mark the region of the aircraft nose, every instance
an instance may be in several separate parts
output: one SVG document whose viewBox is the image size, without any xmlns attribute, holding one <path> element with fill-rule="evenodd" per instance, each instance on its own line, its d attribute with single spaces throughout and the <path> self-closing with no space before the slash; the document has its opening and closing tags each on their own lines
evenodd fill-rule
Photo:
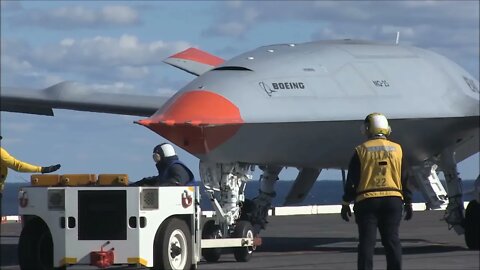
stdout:
<svg viewBox="0 0 480 270">
<path fill-rule="evenodd" d="M 222 96 L 212 91 L 204 90 L 192 90 L 180 94 L 174 97 L 153 115 L 149 118 L 138 121 L 137 123 L 145 126 L 193 154 L 205 154 L 222 144 L 234 135 L 238 130 L 244 121 L 241 117 L 239 108 L 229 100 Z"/>
</svg>

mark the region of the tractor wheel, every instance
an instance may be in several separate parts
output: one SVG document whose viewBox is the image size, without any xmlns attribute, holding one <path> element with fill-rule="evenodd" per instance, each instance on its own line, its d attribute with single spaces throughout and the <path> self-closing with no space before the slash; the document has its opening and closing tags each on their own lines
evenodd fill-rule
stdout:
<svg viewBox="0 0 480 270">
<path fill-rule="evenodd" d="M 202 239 L 217 239 L 222 238 L 220 227 L 216 225 L 214 220 L 209 220 L 204 224 L 202 232 Z M 202 255 L 204 259 L 208 262 L 217 262 L 221 256 L 222 250 L 221 248 L 205 248 L 207 249 L 202 249 Z"/>
<path fill-rule="evenodd" d="M 465 241 L 468 248 L 472 250 L 479 250 L 480 244 L 480 204 L 475 200 L 471 200 L 468 205 L 465 212 Z"/>
<path fill-rule="evenodd" d="M 53 268 L 53 243 L 52 236 L 48 227 L 41 219 L 34 219 L 27 223 L 21 231 L 18 247 L 18 253 L 19 265 L 21 270 L 58 270 L 65 269 L 65 267 Z"/>
<path fill-rule="evenodd" d="M 165 222 L 157 233 L 154 246 L 154 270 L 186 270 L 191 268 L 192 264 L 192 246 L 190 229 L 184 221 L 176 218 L 171 218 Z"/>
</svg>

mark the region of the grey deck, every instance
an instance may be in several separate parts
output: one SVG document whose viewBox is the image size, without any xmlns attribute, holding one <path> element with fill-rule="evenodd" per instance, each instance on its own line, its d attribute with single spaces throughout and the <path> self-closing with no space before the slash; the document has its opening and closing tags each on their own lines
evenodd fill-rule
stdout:
<svg viewBox="0 0 480 270">
<path fill-rule="evenodd" d="M 270 217 L 270 222 L 266 231 L 262 233 L 263 245 L 257 249 L 252 259 L 246 263 L 236 263 L 232 254 L 224 254 L 218 263 L 211 263 L 201 262 L 198 269 L 352 269 L 356 268 L 357 229 L 354 222 L 346 223 L 336 214 L 326 214 L 324 215 L 276 217 Z M 471 251 L 466 249 L 463 236 L 459 236 L 447 229 L 447 225 L 441 220 L 444 211 L 430 211 L 426 212 L 415 212 L 412 220 L 408 222 L 402 222 L 400 235 L 403 247 L 403 269 L 480 269 L 479 261 L 480 257 L 479 251 Z M 20 228 L 20 224 L 2 224 L 1 249 L 2 269 L 18 270 L 16 250 Z M 386 269 L 385 258 L 379 239 L 373 264 L 375 269 Z M 96 268 L 72 267 L 68 269 L 94 269 Z"/>
</svg>

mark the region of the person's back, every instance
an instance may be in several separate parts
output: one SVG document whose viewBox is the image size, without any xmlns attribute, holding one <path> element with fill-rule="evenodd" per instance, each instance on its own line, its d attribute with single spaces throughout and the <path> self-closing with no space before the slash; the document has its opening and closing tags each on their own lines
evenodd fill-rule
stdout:
<svg viewBox="0 0 480 270">
<path fill-rule="evenodd" d="M 407 176 L 403 159 L 403 152 L 400 145 L 387 139 L 391 131 L 386 117 L 380 114 L 374 113 L 366 117 L 364 123 L 364 130 L 368 140 L 356 147 L 349 165 L 347 180 L 345 184 L 341 215 L 344 220 L 348 222 L 351 215 L 350 202 L 355 200 L 354 211 L 359 234 L 359 239 L 357 265 L 358 269 L 373 269 L 373 256 L 376 240 L 377 227 L 380 232 L 387 260 L 387 269 L 401 269 L 401 246 L 398 233 L 402 212 L 403 203 L 407 213 L 404 219 L 408 220 L 412 217 L 411 194 L 407 187 Z"/>
<path fill-rule="evenodd" d="M 397 196 L 403 199 L 401 179 L 400 179 L 402 167 L 402 159 L 403 153 L 400 145 L 390 141 L 384 137 L 373 137 L 355 148 L 360 161 L 360 180 L 356 190 L 357 194 L 356 201 L 357 202 L 370 197 L 376 197 Z"/>
</svg>

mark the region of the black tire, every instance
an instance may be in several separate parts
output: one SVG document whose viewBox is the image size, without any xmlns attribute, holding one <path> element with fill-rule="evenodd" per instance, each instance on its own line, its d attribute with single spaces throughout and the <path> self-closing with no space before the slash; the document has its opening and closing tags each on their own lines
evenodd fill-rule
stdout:
<svg viewBox="0 0 480 270">
<path fill-rule="evenodd" d="M 192 263 L 192 242 L 190 230 L 188 226 L 184 221 L 177 218 L 172 218 L 165 221 L 160 230 L 157 232 L 154 243 L 154 270 L 186 270 L 191 269 Z"/>
<path fill-rule="evenodd" d="M 47 225 L 41 219 L 35 219 L 28 222 L 21 231 L 18 247 L 18 253 L 19 265 L 21 270 L 58 270 L 65 269 L 65 267 L 53 268 L 53 242 L 51 234 Z"/>
<path fill-rule="evenodd" d="M 220 228 L 217 224 L 216 226 L 214 220 L 209 220 L 204 224 L 202 232 L 202 239 L 216 239 L 221 238 L 221 233 Z M 218 262 L 219 258 L 220 258 L 222 253 L 222 249 L 220 248 L 209 248 L 207 249 L 202 249 L 202 255 L 204 259 L 208 262 Z"/>
<path fill-rule="evenodd" d="M 468 248 L 472 250 L 479 250 L 480 244 L 480 204 L 475 200 L 471 200 L 468 205 L 465 212 L 465 241 Z"/>
<path fill-rule="evenodd" d="M 241 220 L 239 220 L 236 225 L 234 230 L 233 237 L 238 238 L 253 238 L 254 234 L 253 227 L 249 221 Z M 241 247 L 239 248 L 234 248 L 233 250 L 234 256 L 237 262 L 248 262 L 251 258 L 253 254 L 253 247 Z"/>
</svg>

